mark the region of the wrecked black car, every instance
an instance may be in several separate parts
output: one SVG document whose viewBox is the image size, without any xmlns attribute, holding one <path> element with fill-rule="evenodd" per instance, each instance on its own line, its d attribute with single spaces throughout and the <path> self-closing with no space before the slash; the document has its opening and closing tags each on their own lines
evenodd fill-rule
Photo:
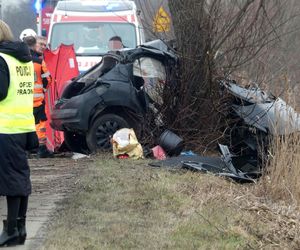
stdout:
<svg viewBox="0 0 300 250">
<path fill-rule="evenodd" d="M 85 153 L 94 152 L 100 149 L 106 149 L 110 148 L 110 138 L 118 129 L 126 127 L 133 128 L 138 136 L 142 131 L 143 119 L 152 103 L 161 103 L 160 96 L 155 90 L 167 81 L 173 66 L 176 62 L 176 58 L 174 54 L 169 51 L 167 46 L 160 40 L 150 42 L 134 49 L 124 49 L 119 51 L 106 53 L 100 62 L 86 72 L 73 79 L 69 85 L 65 88 L 61 97 L 57 102 L 51 116 L 51 126 L 57 130 L 63 131 L 65 143 L 69 149 L 75 152 L 81 152 Z"/>
</svg>

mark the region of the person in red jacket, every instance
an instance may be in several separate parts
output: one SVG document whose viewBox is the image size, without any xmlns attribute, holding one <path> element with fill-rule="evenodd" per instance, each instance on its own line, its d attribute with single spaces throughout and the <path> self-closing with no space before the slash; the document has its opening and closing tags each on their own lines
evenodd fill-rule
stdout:
<svg viewBox="0 0 300 250">
<path fill-rule="evenodd" d="M 28 36 L 22 39 L 29 46 L 31 53 L 34 66 L 35 75 L 34 92 L 34 114 L 36 126 L 36 131 L 39 141 L 38 157 L 43 158 L 52 157 L 53 153 L 48 150 L 46 145 L 47 141 L 46 132 L 46 123 L 47 119 L 45 109 L 45 93 L 50 83 L 51 85 L 51 77 L 49 72 L 44 61 L 41 57 L 42 55 L 36 51 L 36 45 L 37 41 L 35 37 L 31 36 Z"/>
</svg>

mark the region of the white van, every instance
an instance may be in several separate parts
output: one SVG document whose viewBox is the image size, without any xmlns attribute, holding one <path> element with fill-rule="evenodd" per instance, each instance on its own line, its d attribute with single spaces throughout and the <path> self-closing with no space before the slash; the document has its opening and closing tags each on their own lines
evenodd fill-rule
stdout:
<svg viewBox="0 0 300 250">
<path fill-rule="evenodd" d="M 101 56 L 109 50 L 108 46 L 108 42 L 111 37 L 116 36 L 121 37 L 124 47 L 133 48 L 143 43 L 144 39 L 143 30 L 138 17 L 134 1 L 126 0 L 99 0 L 89 1 L 71 0 L 69 1 L 59 1 L 56 6 L 52 16 L 48 37 L 48 42 L 51 49 L 55 49 L 62 43 L 67 45 L 74 44 L 77 59 L 80 72 L 83 72 L 92 67 L 101 60 Z"/>
</svg>

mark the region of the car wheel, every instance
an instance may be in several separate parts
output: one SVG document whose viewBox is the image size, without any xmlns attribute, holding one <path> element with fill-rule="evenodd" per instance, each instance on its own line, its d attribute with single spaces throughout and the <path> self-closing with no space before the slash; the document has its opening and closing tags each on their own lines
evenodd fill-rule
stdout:
<svg viewBox="0 0 300 250">
<path fill-rule="evenodd" d="M 95 119 L 91 126 L 90 127 L 89 131 L 88 131 L 86 139 L 87 145 L 91 152 L 95 152 L 98 150 L 106 150 L 111 148 L 111 145 L 110 140 L 114 133 L 118 130 L 122 128 L 129 128 L 131 127 L 129 123 L 122 117 L 118 115 L 112 114 L 104 114 Z"/>
<path fill-rule="evenodd" d="M 86 141 L 86 137 L 83 135 L 78 134 L 74 132 L 64 132 L 64 141 L 66 145 L 70 151 L 79 153 L 88 154 L 89 152 L 88 145 L 87 147 Z"/>
</svg>

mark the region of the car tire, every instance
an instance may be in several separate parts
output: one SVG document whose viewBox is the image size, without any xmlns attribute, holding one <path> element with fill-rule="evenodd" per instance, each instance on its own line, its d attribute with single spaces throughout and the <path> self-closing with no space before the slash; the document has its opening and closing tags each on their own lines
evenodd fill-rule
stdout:
<svg viewBox="0 0 300 250">
<path fill-rule="evenodd" d="M 129 128 L 131 127 L 129 123 L 122 117 L 118 115 L 114 114 L 105 114 L 96 118 L 91 125 L 86 137 L 86 142 L 88 147 L 91 152 L 95 152 L 99 150 L 106 150 L 111 149 L 111 145 L 110 140 L 114 133 L 118 130 L 122 128 Z"/>
<path fill-rule="evenodd" d="M 69 150 L 73 152 L 81 153 L 85 154 L 89 154 L 89 150 L 87 145 L 86 142 L 86 137 L 77 133 L 73 132 L 64 132 L 64 141 Z"/>
</svg>

